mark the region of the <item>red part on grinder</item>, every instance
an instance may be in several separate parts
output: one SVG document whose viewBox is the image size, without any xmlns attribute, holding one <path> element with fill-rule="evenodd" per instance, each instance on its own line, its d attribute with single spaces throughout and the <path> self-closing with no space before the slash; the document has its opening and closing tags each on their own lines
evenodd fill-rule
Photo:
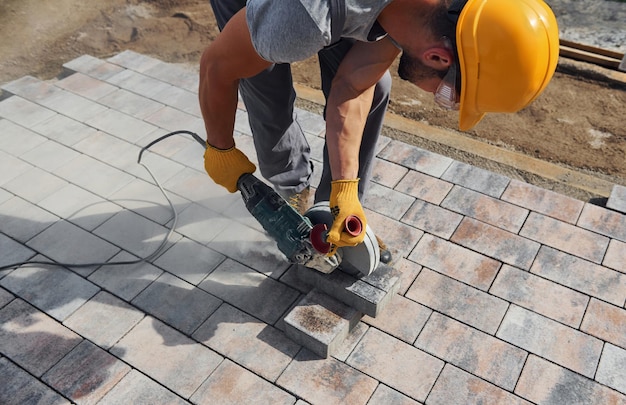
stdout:
<svg viewBox="0 0 626 405">
<path fill-rule="evenodd" d="M 350 235 L 354 237 L 354 236 L 358 236 L 363 230 L 362 222 L 361 221 L 357 216 L 351 215 L 346 218 L 345 223 L 345 231 Z"/>
<path fill-rule="evenodd" d="M 326 254 L 330 252 L 331 248 L 331 244 L 326 241 L 327 233 L 328 228 L 326 224 L 321 223 L 314 226 L 310 233 L 310 237 L 311 243 L 314 249 L 321 253 Z"/>
</svg>

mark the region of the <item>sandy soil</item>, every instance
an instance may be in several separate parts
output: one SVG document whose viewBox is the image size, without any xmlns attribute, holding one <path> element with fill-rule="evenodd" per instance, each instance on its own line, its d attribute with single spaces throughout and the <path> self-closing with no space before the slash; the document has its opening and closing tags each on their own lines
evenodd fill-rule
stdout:
<svg viewBox="0 0 626 405">
<path fill-rule="evenodd" d="M 50 80 L 60 74 L 62 64 L 83 54 L 106 58 L 128 48 L 170 62 L 197 64 L 202 51 L 218 33 L 208 0 L 58 0 L 52 1 L 30 0 L 0 0 L 0 84 L 28 75 Z M 462 134 L 505 148 L 600 176 L 613 182 L 626 185 L 626 125 L 626 84 L 602 79 L 577 70 L 573 72 L 560 68 L 545 92 L 531 106 L 516 114 L 490 115 L 472 130 Z M 393 97 L 390 108 L 393 112 L 437 126 L 456 129 L 457 114 L 442 111 L 435 106 L 430 95 L 394 77 Z M 294 81 L 319 89 L 318 69 L 316 59 L 294 65 Z M 474 164 L 471 157 L 447 150 L 451 157 Z M 417 144 L 418 140 L 402 139 Z"/>
</svg>

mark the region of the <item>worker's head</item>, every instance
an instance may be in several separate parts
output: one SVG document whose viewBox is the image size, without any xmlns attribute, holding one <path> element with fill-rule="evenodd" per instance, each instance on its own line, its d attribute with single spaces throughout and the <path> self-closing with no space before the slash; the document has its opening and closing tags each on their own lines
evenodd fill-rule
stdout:
<svg viewBox="0 0 626 405">
<path fill-rule="evenodd" d="M 403 51 L 398 72 L 401 77 L 412 82 L 427 91 L 434 92 L 437 103 L 447 108 L 459 109 L 459 125 L 462 130 L 468 130 L 478 123 L 487 112 L 517 112 L 534 100 L 545 88 L 552 77 L 556 68 L 559 52 L 558 28 L 555 16 L 549 7 L 541 0 L 442 0 L 430 17 L 429 25 L 433 38 L 429 47 L 419 51 L 420 58 Z"/>
</svg>

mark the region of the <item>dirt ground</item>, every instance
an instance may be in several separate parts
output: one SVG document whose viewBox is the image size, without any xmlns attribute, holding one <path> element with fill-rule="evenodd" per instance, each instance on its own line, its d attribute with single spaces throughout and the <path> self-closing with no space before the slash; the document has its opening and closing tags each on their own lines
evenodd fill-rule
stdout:
<svg viewBox="0 0 626 405">
<path fill-rule="evenodd" d="M 127 49 L 150 55 L 169 62 L 197 64 L 202 51 L 218 33 L 208 0 L 0 0 L 0 84 L 28 75 L 50 80 L 61 73 L 63 63 L 83 54 L 99 57 L 108 57 Z M 531 106 L 516 114 L 496 114 L 488 116 L 472 130 L 462 134 L 501 147 L 592 174 L 619 184 L 626 184 L 626 83 L 609 81 L 576 70 L 572 72 L 560 67 L 547 89 Z M 433 104 L 432 96 L 397 78 L 394 68 L 394 85 L 390 110 L 398 114 L 433 125 L 453 129 L 457 129 L 457 114 L 442 111 Z M 315 59 L 294 65 L 294 81 L 319 89 L 318 68 Z M 445 152 L 453 158 L 474 164 L 466 154 L 455 155 L 454 149 Z M 418 139 L 402 139 L 407 142 L 421 145 Z"/>
</svg>

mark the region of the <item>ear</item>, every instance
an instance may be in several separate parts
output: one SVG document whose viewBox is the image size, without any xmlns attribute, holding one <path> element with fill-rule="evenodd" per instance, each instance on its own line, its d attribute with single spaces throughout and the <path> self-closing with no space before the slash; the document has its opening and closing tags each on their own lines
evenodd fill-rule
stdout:
<svg viewBox="0 0 626 405">
<path fill-rule="evenodd" d="M 425 50 L 422 55 L 425 64 L 434 69 L 439 70 L 444 70 L 451 66 L 453 62 L 454 58 L 453 51 L 445 47 L 438 46 L 434 46 Z"/>
</svg>

